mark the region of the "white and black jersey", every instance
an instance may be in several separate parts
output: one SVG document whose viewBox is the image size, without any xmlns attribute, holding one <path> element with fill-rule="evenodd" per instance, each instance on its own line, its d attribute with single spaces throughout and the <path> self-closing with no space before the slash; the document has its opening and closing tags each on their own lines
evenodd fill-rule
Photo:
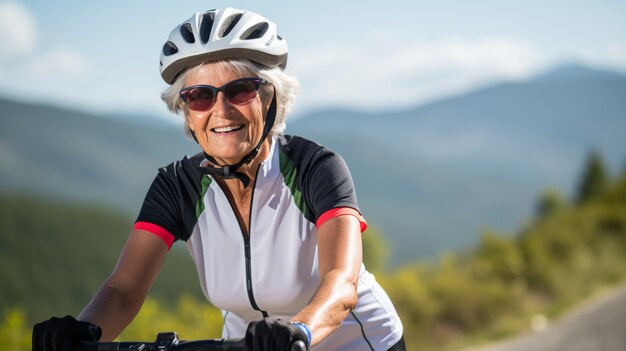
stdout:
<svg viewBox="0 0 626 351">
<path fill-rule="evenodd" d="M 180 160 L 160 169 L 146 196 L 135 226 L 159 236 L 170 246 L 174 240 L 184 240 L 195 263 L 204 294 L 211 303 L 222 310 L 224 320 L 223 337 L 240 338 L 244 336 L 248 322 L 270 316 L 288 320 L 307 305 L 320 283 L 317 252 L 317 229 L 328 219 L 342 215 L 352 215 L 360 219 L 362 232 L 367 226 L 358 208 L 353 183 L 346 164 L 340 156 L 326 148 L 303 138 L 292 136 L 273 137 L 269 157 L 261 163 L 254 181 L 249 220 L 249 236 L 241 227 L 230 202 L 218 183 L 199 168 L 207 163 L 203 153 Z M 365 267 L 361 266 L 357 305 L 338 329 L 315 348 L 322 350 L 386 350 L 402 338 L 402 324 L 389 298 Z"/>
</svg>

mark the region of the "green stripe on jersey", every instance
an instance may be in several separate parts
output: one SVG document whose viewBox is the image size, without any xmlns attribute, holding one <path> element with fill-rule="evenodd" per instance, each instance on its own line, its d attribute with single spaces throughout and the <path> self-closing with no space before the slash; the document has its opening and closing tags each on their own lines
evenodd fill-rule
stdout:
<svg viewBox="0 0 626 351">
<path fill-rule="evenodd" d="M 202 187 L 200 196 L 197 202 L 196 203 L 196 209 L 195 213 L 196 215 L 196 219 L 198 219 L 205 208 L 204 203 L 204 197 L 212 181 L 212 178 L 205 174 L 201 179 L 201 183 Z"/>
<path fill-rule="evenodd" d="M 299 190 L 296 185 L 297 175 L 297 170 L 293 163 L 282 150 L 279 150 L 280 167 L 280 171 L 283 176 L 285 183 L 290 190 L 294 199 L 295 204 L 300 210 L 305 215 L 305 205 L 304 198 Z"/>
</svg>

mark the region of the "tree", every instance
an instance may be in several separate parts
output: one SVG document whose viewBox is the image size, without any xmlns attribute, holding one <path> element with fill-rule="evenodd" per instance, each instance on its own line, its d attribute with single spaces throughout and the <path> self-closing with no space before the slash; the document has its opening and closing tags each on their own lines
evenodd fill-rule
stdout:
<svg viewBox="0 0 626 351">
<path fill-rule="evenodd" d="M 536 207 L 536 214 L 538 218 L 542 218 L 547 216 L 565 207 L 565 202 L 561 194 L 558 190 L 554 189 L 548 189 L 541 194 Z"/>
<path fill-rule="evenodd" d="M 576 202 L 581 203 L 595 197 L 601 193 L 607 188 L 608 180 L 606 169 L 602 157 L 597 151 L 593 150 L 590 153 L 587 159 L 579 185 L 577 191 Z"/>
</svg>

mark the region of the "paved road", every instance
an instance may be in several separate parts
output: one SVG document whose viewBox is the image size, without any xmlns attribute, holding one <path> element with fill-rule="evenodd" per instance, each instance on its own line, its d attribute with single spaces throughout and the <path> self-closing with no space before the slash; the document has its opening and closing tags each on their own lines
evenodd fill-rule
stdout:
<svg viewBox="0 0 626 351">
<path fill-rule="evenodd" d="M 464 351 L 599 351 L 626 351 L 626 284 L 613 290 L 603 293 L 578 307 L 561 319 L 556 321 L 541 331 L 525 334 L 503 342 L 484 347 L 468 349 Z"/>
</svg>

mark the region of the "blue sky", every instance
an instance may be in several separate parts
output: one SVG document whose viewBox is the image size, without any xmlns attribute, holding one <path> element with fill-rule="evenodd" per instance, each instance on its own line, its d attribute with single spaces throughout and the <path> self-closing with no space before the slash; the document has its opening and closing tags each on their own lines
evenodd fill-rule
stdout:
<svg viewBox="0 0 626 351">
<path fill-rule="evenodd" d="M 316 108 L 339 106 L 364 110 L 402 109 L 468 90 L 499 80 L 523 79 L 560 64 L 579 63 L 626 73 L 626 1 L 486 1 L 409 0 L 405 1 L 329 1 L 306 2 L 286 1 L 120 1 L 92 2 L 81 0 L 50 1 L 38 0 L 0 0 L 0 95 L 31 101 L 41 101 L 98 112 L 128 112 L 167 115 L 158 95 L 166 87 L 158 72 L 159 52 L 171 29 L 198 11 L 228 6 L 253 10 L 278 23 L 279 32 L 288 41 L 290 52 L 288 70 L 300 78 L 302 86 L 294 114 L 298 115 Z"/>
</svg>

